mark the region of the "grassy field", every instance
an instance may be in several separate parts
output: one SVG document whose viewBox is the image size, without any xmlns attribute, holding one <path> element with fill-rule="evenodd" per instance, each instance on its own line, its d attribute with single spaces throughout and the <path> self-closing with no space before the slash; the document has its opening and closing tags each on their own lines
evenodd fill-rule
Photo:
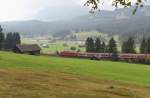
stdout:
<svg viewBox="0 0 150 98">
<path fill-rule="evenodd" d="M 85 51 L 85 48 L 80 48 L 78 43 L 77 45 L 75 42 L 67 42 L 59 41 L 61 42 L 57 42 L 53 44 L 48 44 L 49 47 L 48 48 L 44 48 L 43 46 L 42 51 L 45 53 L 56 53 L 56 51 L 71 51 L 71 47 L 75 47 L 77 49 L 75 51 L 81 50 L 79 51 Z M 64 44 L 67 44 L 67 46 L 64 46 Z"/>
<path fill-rule="evenodd" d="M 40 98 L 44 97 L 53 98 L 150 98 L 150 77 L 149 79 L 150 73 L 150 66 L 147 65 L 133 64 L 115 62 L 105 61 L 94 61 L 82 59 L 63 58 L 55 57 L 35 56 L 25 55 L 21 55 L 12 53 L 4 52 L 0 52 L 0 95 L 3 96 L 9 95 L 7 96 L 23 97 L 27 97 L 32 96 Z"/>
<path fill-rule="evenodd" d="M 45 53 L 56 53 L 56 51 L 71 51 L 71 48 L 72 46 L 76 48 L 76 50 L 75 51 L 81 50 L 79 51 L 85 51 L 85 50 L 84 46 L 83 48 L 79 47 L 79 44 L 77 42 L 71 41 L 56 41 L 55 43 L 51 43 L 47 41 L 46 42 L 41 40 L 42 41 L 37 42 L 36 40 L 28 38 L 29 39 L 24 39 L 23 38 L 22 43 L 27 44 L 39 44 L 39 45 L 42 49 L 42 52 Z M 44 43 L 49 47 L 42 47 L 40 44 L 41 44 Z M 67 44 L 67 46 L 64 46 L 64 44 Z"/>
</svg>

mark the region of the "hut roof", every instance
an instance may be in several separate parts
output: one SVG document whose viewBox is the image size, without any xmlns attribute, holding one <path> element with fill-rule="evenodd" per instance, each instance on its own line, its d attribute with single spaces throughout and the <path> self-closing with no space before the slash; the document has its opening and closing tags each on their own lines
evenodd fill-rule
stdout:
<svg viewBox="0 0 150 98">
<path fill-rule="evenodd" d="M 40 51 L 41 49 L 37 44 L 27 45 L 26 44 L 20 45 L 20 44 L 15 46 L 22 52 L 27 52 L 36 51 Z"/>
</svg>

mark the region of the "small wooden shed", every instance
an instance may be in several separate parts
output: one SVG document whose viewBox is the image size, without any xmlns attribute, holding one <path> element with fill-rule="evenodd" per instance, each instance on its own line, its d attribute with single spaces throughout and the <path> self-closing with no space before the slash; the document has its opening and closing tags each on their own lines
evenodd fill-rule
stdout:
<svg viewBox="0 0 150 98">
<path fill-rule="evenodd" d="M 36 44 L 26 45 L 28 44 L 21 44 L 23 45 L 19 44 L 15 46 L 17 47 L 14 48 L 14 52 L 19 53 L 26 54 L 35 55 L 39 55 L 41 50 L 41 48 Z"/>
</svg>

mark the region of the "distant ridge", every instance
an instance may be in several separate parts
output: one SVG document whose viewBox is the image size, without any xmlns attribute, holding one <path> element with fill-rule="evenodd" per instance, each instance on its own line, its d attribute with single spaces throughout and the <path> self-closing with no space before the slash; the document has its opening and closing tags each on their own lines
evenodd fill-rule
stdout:
<svg viewBox="0 0 150 98">
<path fill-rule="evenodd" d="M 129 34 L 136 33 L 149 33 L 150 31 L 150 7 L 148 6 L 142 7 L 144 8 L 139 9 L 136 15 L 132 15 L 133 8 L 127 9 L 118 9 L 114 11 L 102 11 L 99 13 L 95 13 L 94 15 L 88 14 L 90 15 L 85 15 L 77 17 L 73 19 L 64 20 L 60 21 L 48 22 L 39 21 L 35 20 L 25 21 L 2 22 L 0 23 L 3 27 L 5 32 L 9 32 L 11 31 L 15 32 L 19 32 L 24 36 L 37 36 L 42 35 L 53 34 L 59 36 L 63 36 L 73 31 L 77 32 L 80 31 L 91 31 L 93 30 L 101 32 L 105 32 L 109 34 L 126 34 L 131 33 Z"/>
</svg>

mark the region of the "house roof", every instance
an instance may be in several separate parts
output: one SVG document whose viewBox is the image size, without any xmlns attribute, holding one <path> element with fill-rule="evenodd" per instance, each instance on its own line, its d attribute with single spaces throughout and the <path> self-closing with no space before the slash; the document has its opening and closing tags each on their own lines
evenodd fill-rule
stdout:
<svg viewBox="0 0 150 98">
<path fill-rule="evenodd" d="M 15 46 L 22 52 L 25 52 L 38 51 L 42 49 L 36 44 L 28 45 L 25 44 L 21 45 L 20 44 Z"/>
</svg>

